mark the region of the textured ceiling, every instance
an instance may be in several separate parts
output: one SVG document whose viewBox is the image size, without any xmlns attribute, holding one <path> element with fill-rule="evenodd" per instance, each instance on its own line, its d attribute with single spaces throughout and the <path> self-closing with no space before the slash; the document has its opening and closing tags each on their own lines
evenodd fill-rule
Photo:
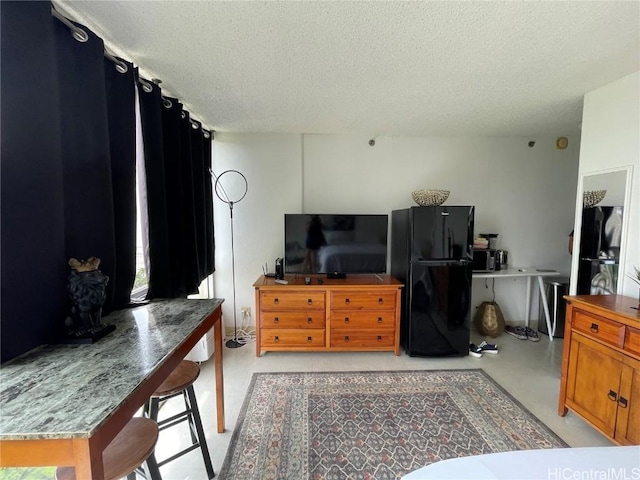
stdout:
<svg viewBox="0 0 640 480">
<path fill-rule="evenodd" d="M 195 117 L 216 131 L 245 132 L 282 132 L 425 136 L 494 136 L 569 135 L 579 132 L 583 94 L 640 69 L 640 1 L 463 1 L 388 2 L 380 1 L 293 2 L 139 1 L 55 1 L 59 8 L 96 32 L 115 53 L 135 63 L 146 77 L 162 79 L 163 93 L 180 98 Z"/>
</svg>

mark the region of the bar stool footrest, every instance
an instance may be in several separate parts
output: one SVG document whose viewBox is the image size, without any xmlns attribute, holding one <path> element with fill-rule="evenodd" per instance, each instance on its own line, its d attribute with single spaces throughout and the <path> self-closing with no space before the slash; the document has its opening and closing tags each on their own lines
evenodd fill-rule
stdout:
<svg viewBox="0 0 640 480">
<path fill-rule="evenodd" d="M 200 446 L 199 442 L 198 444 L 194 444 L 179 452 L 163 460 L 158 462 L 158 466 L 160 467 L 194 450 L 201 447 Z"/>
</svg>

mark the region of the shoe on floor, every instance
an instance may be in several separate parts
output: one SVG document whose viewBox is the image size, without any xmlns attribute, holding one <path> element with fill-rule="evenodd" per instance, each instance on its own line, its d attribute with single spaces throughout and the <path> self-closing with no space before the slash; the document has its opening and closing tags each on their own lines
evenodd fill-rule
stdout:
<svg viewBox="0 0 640 480">
<path fill-rule="evenodd" d="M 485 342 L 487 341 L 483 341 L 478 345 L 478 349 L 480 349 L 482 353 L 498 354 L 498 347 L 496 344 L 492 344 Z"/>
<path fill-rule="evenodd" d="M 525 327 L 525 331 L 527 339 L 534 342 L 538 342 L 540 340 L 537 332 L 529 327 Z"/>
<path fill-rule="evenodd" d="M 470 344 L 469 347 L 469 355 L 477 358 L 481 358 L 482 356 L 482 351 L 479 347 L 474 344 Z"/>
<path fill-rule="evenodd" d="M 517 338 L 522 340 L 526 340 L 528 338 L 525 327 L 517 326 L 513 326 L 507 325 L 505 328 L 505 332 Z"/>
</svg>

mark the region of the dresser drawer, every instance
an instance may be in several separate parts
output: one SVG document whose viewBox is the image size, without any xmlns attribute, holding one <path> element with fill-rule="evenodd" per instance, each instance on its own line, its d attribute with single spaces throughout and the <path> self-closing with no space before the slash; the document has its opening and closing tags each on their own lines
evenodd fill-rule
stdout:
<svg viewBox="0 0 640 480">
<path fill-rule="evenodd" d="M 395 304 L 396 296 L 395 292 L 373 292 L 369 293 L 361 292 L 336 291 L 331 293 L 331 309 L 364 309 L 387 308 L 395 308 Z"/>
<path fill-rule="evenodd" d="M 614 346 L 621 348 L 623 347 L 625 331 L 624 325 L 593 315 L 578 310 L 574 315 L 573 326 L 574 330 L 578 331 L 587 336 L 595 340 Z"/>
<path fill-rule="evenodd" d="M 368 329 L 393 330 L 395 327 L 395 310 L 336 310 L 331 312 L 331 325 L 332 329 Z"/>
<path fill-rule="evenodd" d="M 263 328 L 278 328 L 282 329 L 295 328 L 325 328 L 325 312 L 322 310 L 310 310 L 308 311 L 264 311 L 261 316 L 260 326 Z"/>
<path fill-rule="evenodd" d="M 272 329 L 266 329 L 261 332 L 261 346 L 266 347 L 321 347 L 325 346 L 325 329 L 319 329 L 280 330 Z"/>
<path fill-rule="evenodd" d="M 260 305 L 262 310 L 289 309 L 325 309 L 325 296 L 324 292 L 295 292 L 287 291 L 283 289 L 282 293 L 269 291 L 260 293 Z"/>
<path fill-rule="evenodd" d="M 395 344 L 395 337 L 394 332 L 374 332 L 342 330 L 333 330 L 331 333 L 331 347 L 371 348 L 376 347 L 393 347 Z"/>
<path fill-rule="evenodd" d="M 625 351 L 637 356 L 640 356 L 640 330 L 632 327 L 626 327 L 626 331 L 624 343 L 624 349 Z"/>
</svg>

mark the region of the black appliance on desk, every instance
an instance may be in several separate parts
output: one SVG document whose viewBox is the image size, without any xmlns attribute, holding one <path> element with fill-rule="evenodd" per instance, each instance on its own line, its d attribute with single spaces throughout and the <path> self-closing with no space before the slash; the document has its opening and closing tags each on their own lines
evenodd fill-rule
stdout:
<svg viewBox="0 0 640 480">
<path fill-rule="evenodd" d="M 622 223 L 623 207 L 619 206 L 598 206 L 590 208 L 583 208 L 582 219 L 577 287 L 577 294 L 595 295 L 604 294 L 615 294 L 617 290 Z"/>
<path fill-rule="evenodd" d="M 402 292 L 401 321 L 401 345 L 410 356 L 463 356 L 468 354 L 471 321 L 470 317 L 473 250 L 474 206 L 440 206 L 436 207 L 415 207 L 392 211 L 391 228 L 391 274 L 406 285 Z"/>
<path fill-rule="evenodd" d="M 473 260 L 472 260 L 474 272 L 491 272 L 496 270 L 497 261 L 497 249 L 474 249 L 473 252 Z"/>
</svg>

